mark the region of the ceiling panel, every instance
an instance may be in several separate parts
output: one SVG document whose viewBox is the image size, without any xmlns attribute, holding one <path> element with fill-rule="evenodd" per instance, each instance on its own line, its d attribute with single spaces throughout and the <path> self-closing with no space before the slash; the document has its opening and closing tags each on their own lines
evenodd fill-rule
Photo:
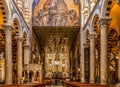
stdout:
<svg viewBox="0 0 120 87">
<path fill-rule="evenodd" d="M 80 28 L 81 27 L 42 27 L 38 26 L 40 27 L 36 26 L 33 26 L 33 31 L 37 38 L 41 47 L 46 47 L 48 45 L 48 41 L 52 38 L 50 37 L 55 38 L 57 37 L 62 38 L 68 38 L 69 46 L 70 48 L 72 44 Z"/>
</svg>

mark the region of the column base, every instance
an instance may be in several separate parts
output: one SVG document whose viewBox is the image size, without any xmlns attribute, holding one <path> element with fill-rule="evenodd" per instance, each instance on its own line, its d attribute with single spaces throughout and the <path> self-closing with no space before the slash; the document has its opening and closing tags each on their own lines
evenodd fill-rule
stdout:
<svg viewBox="0 0 120 87">
<path fill-rule="evenodd" d="M 90 83 L 95 83 L 95 81 L 94 80 L 90 80 Z"/>
<path fill-rule="evenodd" d="M 107 85 L 107 81 L 103 80 L 102 79 L 100 84 L 105 85 Z"/>
</svg>

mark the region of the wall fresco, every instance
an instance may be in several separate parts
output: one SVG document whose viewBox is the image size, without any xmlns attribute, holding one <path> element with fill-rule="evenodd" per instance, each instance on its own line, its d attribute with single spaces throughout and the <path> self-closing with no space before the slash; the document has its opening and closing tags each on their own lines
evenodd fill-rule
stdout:
<svg viewBox="0 0 120 87">
<path fill-rule="evenodd" d="M 34 6 L 33 14 L 34 12 L 33 19 L 33 26 L 79 26 L 79 9 L 78 11 L 79 7 L 78 0 L 70 0 L 72 1 L 66 0 L 40 0 L 39 3 L 38 2 L 36 6 Z"/>
</svg>

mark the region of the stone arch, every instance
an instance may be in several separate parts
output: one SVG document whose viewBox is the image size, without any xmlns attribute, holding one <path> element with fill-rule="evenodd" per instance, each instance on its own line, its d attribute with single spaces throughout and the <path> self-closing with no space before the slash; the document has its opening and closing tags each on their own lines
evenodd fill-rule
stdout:
<svg viewBox="0 0 120 87">
<path fill-rule="evenodd" d="M 27 70 L 23 70 L 22 73 L 22 75 L 23 79 L 22 77 L 23 83 L 29 82 L 28 81 L 28 74 L 29 74 Z"/>
<path fill-rule="evenodd" d="M 100 17 L 100 13 L 101 14 L 99 9 L 95 9 L 94 14 L 93 12 L 92 21 L 93 19 L 96 14 Z"/>
<path fill-rule="evenodd" d="M 13 21 L 14 30 L 13 34 L 15 35 L 19 35 L 20 26 L 18 20 L 15 18 Z"/>
<path fill-rule="evenodd" d="M 95 9 L 95 10 L 91 18 L 91 24 L 94 19 L 96 15 L 98 15 L 99 19 L 101 15 L 99 14 L 101 14 L 100 11 L 99 9 Z M 92 27 L 91 25 L 90 27 Z"/>
<path fill-rule="evenodd" d="M 109 60 L 108 65 L 109 65 L 108 72 L 108 80 L 109 78 L 108 83 L 114 85 L 116 83 L 117 83 L 118 75 L 117 72 L 118 74 L 117 68 L 116 68 L 118 63 L 117 60 L 118 58 L 119 60 L 119 51 L 118 47 L 119 43 L 118 41 L 119 37 L 118 39 L 119 36 L 118 33 L 115 29 L 111 28 L 113 29 L 109 29 L 108 36 L 108 62 Z"/>
<path fill-rule="evenodd" d="M 95 14 L 92 21 L 92 26 L 91 27 L 92 31 L 91 29 L 92 32 L 97 31 L 98 25 L 99 24 L 97 24 L 99 19 L 99 15 L 97 14 Z"/>
<path fill-rule="evenodd" d="M 99 15 L 98 14 L 94 14 L 92 21 L 91 30 L 91 34 L 94 34 L 95 36 L 95 66 L 96 64 L 95 69 L 96 73 L 95 74 L 95 81 L 96 83 L 100 83 L 100 66 L 99 68 L 100 64 L 100 31 L 98 23 L 99 17 Z M 96 44 L 96 42 L 97 42 L 97 43 Z"/>
<path fill-rule="evenodd" d="M 32 82 L 34 78 L 34 73 L 35 72 L 31 71 L 29 73 L 29 81 Z"/>
<path fill-rule="evenodd" d="M 12 43 L 13 41 L 12 46 L 12 59 L 15 59 L 17 61 L 13 62 L 13 66 L 15 67 L 15 66 L 18 62 L 17 58 L 19 57 L 17 57 L 18 49 L 17 51 L 18 47 L 17 43 L 18 43 L 17 39 L 18 39 L 20 34 L 19 33 L 20 27 L 20 23 L 18 19 L 17 18 L 13 18 L 12 21 L 12 25 L 14 28 L 14 29 L 12 33 Z M 16 81 L 17 77 L 17 73 L 13 74 L 14 78 L 13 79 L 14 83 L 13 81 L 14 84 L 17 83 L 17 79 Z M 17 53 L 16 54 L 16 52 L 17 52 Z M 17 68 L 18 68 L 18 67 L 17 66 Z"/>
<path fill-rule="evenodd" d="M 109 16 L 110 11 L 110 7 L 112 3 L 112 0 L 104 0 L 102 6 L 101 12 L 101 16 Z"/>
<path fill-rule="evenodd" d="M 16 33 L 20 36 L 22 36 L 22 28 L 20 20 L 17 14 L 15 12 L 12 17 L 13 25 L 16 31 L 17 29 L 17 32 Z"/>
<path fill-rule="evenodd" d="M 111 42 L 115 44 L 110 44 L 112 48 L 118 46 L 118 36 L 119 38 L 118 32 L 114 29 L 109 29 L 108 37 L 108 41 L 115 40 Z"/>
<path fill-rule="evenodd" d="M 38 70 L 36 73 L 36 78 L 38 79 L 36 79 L 38 82 L 40 75 L 39 71 Z"/>
<path fill-rule="evenodd" d="M 3 53 L 5 50 L 5 43 L 4 45 L 5 41 L 4 38 L 5 40 L 4 35 L 5 35 L 2 25 L 7 23 L 11 16 L 10 9 L 8 2 L 9 1 L 4 0 L 0 0 L 0 55 L 2 51 Z M 3 56 L 5 56 L 4 54 Z"/>
<path fill-rule="evenodd" d="M 1 2 L 0 7 L 2 11 L 3 19 L 3 23 L 5 23 L 9 22 L 11 17 L 11 13 L 8 1 L 6 0 L 0 0 L 0 4 Z"/>
</svg>

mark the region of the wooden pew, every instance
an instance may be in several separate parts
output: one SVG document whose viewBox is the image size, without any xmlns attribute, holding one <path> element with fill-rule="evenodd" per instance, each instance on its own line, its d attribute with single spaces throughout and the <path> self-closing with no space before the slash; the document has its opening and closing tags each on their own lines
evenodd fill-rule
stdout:
<svg viewBox="0 0 120 87">
<path fill-rule="evenodd" d="M 31 83 L 29 84 L 16 84 L 8 85 L 4 85 L 0 86 L 1 87 L 45 87 L 47 85 L 44 83 Z"/>
<path fill-rule="evenodd" d="M 111 85 L 107 85 L 95 84 L 89 84 L 77 82 L 65 82 L 64 85 L 64 87 L 116 87 Z"/>
</svg>

